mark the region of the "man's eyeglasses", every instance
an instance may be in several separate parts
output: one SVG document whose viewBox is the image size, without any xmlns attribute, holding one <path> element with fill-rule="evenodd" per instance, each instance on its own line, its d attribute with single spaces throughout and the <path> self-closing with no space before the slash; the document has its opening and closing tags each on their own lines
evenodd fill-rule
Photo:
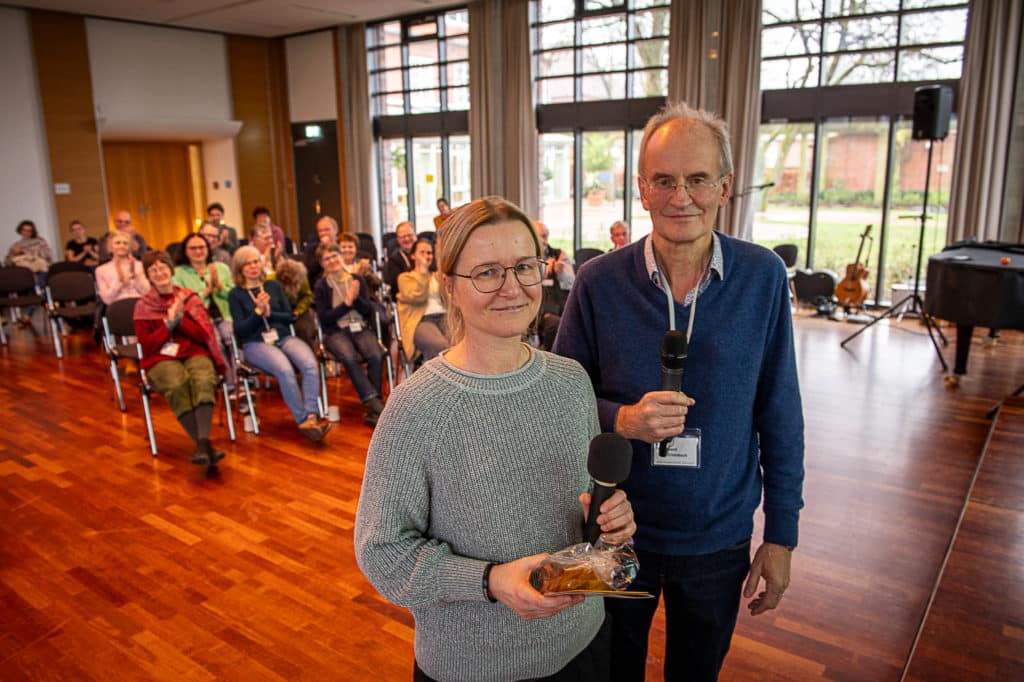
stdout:
<svg viewBox="0 0 1024 682">
<path fill-rule="evenodd" d="M 527 258 L 512 266 L 505 266 L 495 263 L 488 263 L 479 265 L 473 268 L 469 274 L 449 273 L 453 276 L 469 279 L 477 291 L 481 293 L 493 293 L 501 289 L 505 283 L 508 271 L 512 271 L 518 283 L 524 287 L 537 285 L 542 282 L 545 266 L 544 261 L 534 258 Z"/>
<path fill-rule="evenodd" d="M 674 178 L 666 176 L 659 177 L 652 181 L 648 181 L 641 177 L 640 181 L 646 187 L 652 198 L 663 200 L 675 197 L 680 189 L 684 189 L 691 199 L 695 201 L 705 201 L 713 198 L 716 192 L 723 184 L 724 177 L 714 181 L 704 176 L 696 175 L 684 179 L 682 183 L 677 182 Z"/>
</svg>

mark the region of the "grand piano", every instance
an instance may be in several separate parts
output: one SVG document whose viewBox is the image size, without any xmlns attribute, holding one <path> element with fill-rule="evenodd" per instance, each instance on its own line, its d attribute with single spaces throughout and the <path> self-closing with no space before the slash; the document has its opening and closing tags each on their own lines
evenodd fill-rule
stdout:
<svg viewBox="0 0 1024 682">
<path fill-rule="evenodd" d="M 925 311 L 930 316 L 956 323 L 957 331 L 954 378 L 966 374 L 973 329 L 978 326 L 995 330 L 1010 329 L 1024 330 L 1024 244 L 967 241 L 954 243 L 928 259 Z"/>
</svg>

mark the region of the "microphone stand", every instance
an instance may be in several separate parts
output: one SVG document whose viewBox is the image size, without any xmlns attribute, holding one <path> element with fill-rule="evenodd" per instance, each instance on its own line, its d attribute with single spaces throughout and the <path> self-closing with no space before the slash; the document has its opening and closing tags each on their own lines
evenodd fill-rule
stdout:
<svg viewBox="0 0 1024 682">
<path fill-rule="evenodd" d="M 882 314 L 840 342 L 840 346 L 845 348 L 846 344 L 871 327 L 884 319 L 909 312 L 919 314 L 925 325 L 944 371 L 948 371 L 948 367 L 936 338 L 935 333 L 942 339 L 943 346 L 947 346 L 948 342 L 935 321 L 924 311 L 923 300 L 920 294 L 920 280 L 925 231 L 926 225 L 934 140 L 929 140 L 924 194 L 922 211 L 919 217 L 920 222 L 919 235 L 913 293 L 885 310 Z"/>
</svg>

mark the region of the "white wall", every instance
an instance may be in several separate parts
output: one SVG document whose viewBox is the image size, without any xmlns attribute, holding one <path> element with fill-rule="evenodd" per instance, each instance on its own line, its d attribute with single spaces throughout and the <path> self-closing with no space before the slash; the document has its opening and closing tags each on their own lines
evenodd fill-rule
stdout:
<svg viewBox="0 0 1024 682">
<path fill-rule="evenodd" d="M 171 139 L 192 141 L 201 140 L 206 203 L 217 201 L 224 205 L 228 223 L 237 227 L 246 223 L 241 213 L 234 139 L 240 125 L 232 120 L 231 93 L 226 41 L 223 35 L 147 25 L 87 18 L 86 25 L 94 101 L 102 139 L 160 140 Z"/>
<path fill-rule="evenodd" d="M 56 257 L 63 251 L 63 244 L 59 242 L 55 208 L 50 178 L 42 112 L 35 72 L 35 67 L 27 11 L 0 7 L 0 91 L 3 95 L 0 99 L 0 224 L 0 258 L 5 256 L 11 243 L 17 240 L 15 229 L 20 220 L 29 219 L 36 223 L 40 235 L 48 241 Z"/>
<path fill-rule="evenodd" d="M 218 34 L 88 18 L 86 26 L 94 102 L 98 119 L 148 121 L 165 119 L 230 121 L 232 112 L 225 37 Z"/>
<path fill-rule="evenodd" d="M 228 139 L 204 141 L 202 145 L 202 160 L 204 172 L 206 200 L 207 204 L 219 201 L 225 208 L 224 222 L 236 229 L 242 238 L 247 232 L 247 227 L 251 222 L 248 216 L 243 216 L 238 188 L 237 163 L 233 138 Z M 213 188 L 215 182 L 218 188 Z"/>
<path fill-rule="evenodd" d="M 338 119 L 334 62 L 333 31 L 323 31 L 285 39 L 289 98 L 290 119 L 292 123 L 312 121 L 333 120 Z"/>
</svg>

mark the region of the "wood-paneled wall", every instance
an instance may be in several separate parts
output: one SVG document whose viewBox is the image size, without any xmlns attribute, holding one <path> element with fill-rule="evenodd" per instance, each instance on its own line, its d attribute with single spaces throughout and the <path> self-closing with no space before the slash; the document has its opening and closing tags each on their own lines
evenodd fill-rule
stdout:
<svg viewBox="0 0 1024 682">
<path fill-rule="evenodd" d="M 244 215 L 244 232 L 252 225 L 251 212 L 257 206 L 266 206 L 271 212 L 274 220 L 293 240 L 298 236 L 294 181 L 294 166 L 290 135 L 284 50 L 283 40 L 232 35 L 227 37 L 228 56 L 234 117 L 244 124 L 236 139 L 238 181 Z"/>
<path fill-rule="evenodd" d="M 31 10 L 30 17 L 33 46 L 47 142 L 51 178 L 54 183 L 67 183 L 70 187 L 70 194 L 54 195 L 55 207 L 62 238 L 68 238 L 68 223 L 74 219 L 83 221 L 89 233 L 97 236 L 107 232 L 109 220 L 104 191 L 102 163 L 94 107 L 85 21 L 82 16 L 45 11 Z"/>
</svg>

